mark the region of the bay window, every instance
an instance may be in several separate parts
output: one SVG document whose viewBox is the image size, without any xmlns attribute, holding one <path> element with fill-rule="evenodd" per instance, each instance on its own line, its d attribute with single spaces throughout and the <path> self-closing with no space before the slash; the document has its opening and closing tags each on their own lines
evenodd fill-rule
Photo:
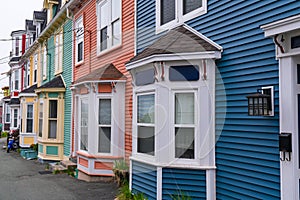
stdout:
<svg viewBox="0 0 300 200">
<path fill-rule="evenodd" d="M 143 94 L 137 96 L 137 147 L 137 151 L 138 153 L 142 153 L 150 155 L 154 155 L 155 149 L 155 106 L 154 108 L 155 102 L 155 95 L 153 94 Z"/>
<path fill-rule="evenodd" d="M 49 124 L 48 133 L 48 138 L 55 139 L 56 139 L 57 135 L 57 100 L 49 100 L 49 122 L 48 120 Z"/>
<path fill-rule="evenodd" d="M 18 90 L 19 90 L 19 81 L 20 77 L 19 74 L 19 70 L 16 70 L 15 73 L 15 85 L 14 83 L 15 88 L 13 89 Z"/>
<path fill-rule="evenodd" d="M 196 17 L 206 13 L 207 9 L 207 0 L 156 0 L 156 24 L 157 32 L 160 32 L 167 29 L 173 28 L 176 26 Z"/>
<path fill-rule="evenodd" d="M 105 1 L 101 1 L 98 5 L 98 28 L 99 32 L 98 39 L 99 48 L 99 52 L 106 50 L 121 44 L 121 0 L 103 0 Z"/>
<path fill-rule="evenodd" d="M 98 152 L 101 153 L 111 153 L 111 119 L 112 115 L 111 110 L 112 112 L 111 105 L 111 99 L 99 99 L 99 111 L 98 130 L 99 135 L 98 142 Z"/>
</svg>

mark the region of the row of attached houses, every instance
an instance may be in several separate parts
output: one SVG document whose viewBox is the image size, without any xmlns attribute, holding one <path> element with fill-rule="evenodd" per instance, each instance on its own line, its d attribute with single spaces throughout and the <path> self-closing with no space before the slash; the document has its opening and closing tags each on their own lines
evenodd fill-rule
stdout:
<svg viewBox="0 0 300 200">
<path fill-rule="evenodd" d="M 114 176 L 112 169 L 115 161 L 126 160 L 130 170 L 130 190 L 144 194 L 149 199 L 171 199 L 178 195 L 187 196 L 193 199 L 300 199 L 300 138 L 299 134 L 300 76 L 300 1 L 294 0 L 279 1 L 267 0 L 262 1 L 174 0 L 44 0 L 42 11 L 34 11 L 32 20 L 25 20 L 26 29 L 12 32 L 13 45 L 10 61 L 10 96 L 3 98 L 3 126 L 5 130 L 20 128 L 20 146 L 27 149 L 33 143 L 38 143 L 38 159 L 45 161 L 76 160 L 80 179 L 91 180 Z"/>
</svg>

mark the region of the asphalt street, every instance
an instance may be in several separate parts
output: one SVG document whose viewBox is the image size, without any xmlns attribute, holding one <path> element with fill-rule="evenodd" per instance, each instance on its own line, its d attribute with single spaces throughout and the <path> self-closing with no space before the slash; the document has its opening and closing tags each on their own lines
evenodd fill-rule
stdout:
<svg viewBox="0 0 300 200">
<path fill-rule="evenodd" d="M 16 152 L 6 153 L 6 150 L 2 148 L 5 143 L 6 139 L 0 138 L 0 200 L 103 200 L 112 200 L 116 198 L 117 188 L 116 184 L 112 182 L 104 182 L 90 183 L 76 179 L 66 174 L 53 174 L 46 173 L 46 165 L 41 163 L 36 160 L 25 160 Z"/>
</svg>

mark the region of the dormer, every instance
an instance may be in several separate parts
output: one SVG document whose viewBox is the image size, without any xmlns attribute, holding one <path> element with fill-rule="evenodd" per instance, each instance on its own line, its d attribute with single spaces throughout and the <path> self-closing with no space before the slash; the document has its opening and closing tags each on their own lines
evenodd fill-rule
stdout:
<svg viewBox="0 0 300 200">
<path fill-rule="evenodd" d="M 34 11 L 33 18 L 33 24 L 36 28 L 36 36 L 37 38 L 46 26 L 47 24 L 47 11 L 45 10 L 41 11 Z"/>
<path fill-rule="evenodd" d="M 22 47 L 22 39 L 25 38 L 26 31 L 24 30 L 16 30 L 18 31 L 14 31 L 11 33 L 12 41 L 12 49 L 10 57 L 10 62 L 13 61 L 17 61 L 19 60 L 15 58 L 19 58 L 22 54 L 22 50 L 25 50 L 25 46 L 24 44 L 24 47 Z"/>
<path fill-rule="evenodd" d="M 43 8 L 47 10 L 47 19 L 48 23 L 54 18 L 59 11 L 62 5 L 62 0 L 44 0 L 43 7 Z"/>
<path fill-rule="evenodd" d="M 37 26 L 33 25 L 33 20 L 25 20 L 25 24 L 26 36 L 26 40 L 25 49 L 28 49 L 33 43 L 36 38 L 36 27 Z"/>
</svg>

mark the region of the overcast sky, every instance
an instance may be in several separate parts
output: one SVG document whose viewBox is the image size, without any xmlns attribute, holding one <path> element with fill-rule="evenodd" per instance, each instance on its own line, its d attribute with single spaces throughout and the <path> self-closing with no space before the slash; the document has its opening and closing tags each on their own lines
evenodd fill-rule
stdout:
<svg viewBox="0 0 300 200">
<path fill-rule="evenodd" d="M 10 52 L 12 48 L 12 41 L 1 41 L 3 39 L 11 39 L 11 32 L 17 30 L 25 30 L 25 20 L 27 19 L 32 20 L 33 16 L 33 11 L 40 11 L 42 8 L 43 0 L 9 0 L 1 4 L 0 8 L 0 74 L 9 70 L 8 62 L 9 58 L 4 57 L 8 57 Z M 8 85 L 8 78 L 4 75 L 0 75 L 0 91 L 2 91 L 1 88 Z M 2 98 L 3 94 L 0 94 L 0 98 Z"/>
</svg>

